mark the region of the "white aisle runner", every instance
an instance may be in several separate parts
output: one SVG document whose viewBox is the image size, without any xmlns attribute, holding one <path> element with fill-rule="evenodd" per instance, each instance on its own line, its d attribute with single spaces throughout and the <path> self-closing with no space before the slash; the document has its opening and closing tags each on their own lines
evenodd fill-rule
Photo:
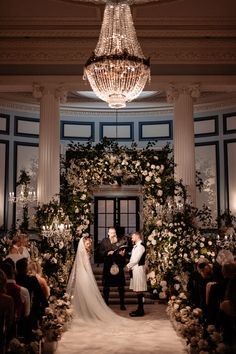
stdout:
<svg viewBox="0 0 236 354">
<path fill-rule="evenodd" d="M 57 354 L 114 354 L 112 353 L 121 354 L 179 354 L 186 353 L 186 348 L 183 340 L 176 333 L 165 312 L 166 306 L 157 304 L 153 305 L 145 305 L 146 316 L 139 318 L 131 319 L 126 327 L 117 327 L 115 323 L 111 325 L 93 325 L 83 324 L 74 322 L 69 330 L 63 334 L 61 341 L 58 344 Z M 136 308 L 134 305 L 128 306 L 127 311 L 119 311 L 117 306 L 113 306 L 114 311 L 130 319 L 128 313 Z"/>
</svg>

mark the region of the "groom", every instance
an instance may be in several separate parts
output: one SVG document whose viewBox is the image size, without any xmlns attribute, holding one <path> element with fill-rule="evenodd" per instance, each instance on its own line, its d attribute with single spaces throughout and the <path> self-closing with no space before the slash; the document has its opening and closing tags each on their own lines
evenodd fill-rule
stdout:
<svg viewBox="0 0 236 354">
<path fill-rule="evenodd" d="M 129 263 L 127 265 L 128 270 L 131 270 L 130 289 L 137 293 L 138 303 L 138 307 L 136 311 L 132 311 L 129 315 L 133 317 L 139 317 L 144 315 L 143 301 L 144 297 L 143 292 L 147 290 L 147 281 L 145 269 L 145 260 L 146 252 L 144 244 L 142 242 L 142 235 L 138 232 L 134 232 L 132 235 L 132 241 L 134 245 Z"/>
</svg>

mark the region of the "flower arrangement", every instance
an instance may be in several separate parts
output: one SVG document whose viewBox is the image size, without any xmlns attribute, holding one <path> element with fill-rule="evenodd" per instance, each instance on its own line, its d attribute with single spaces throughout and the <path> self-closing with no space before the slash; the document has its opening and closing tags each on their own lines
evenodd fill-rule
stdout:
<svg viewBox="0 0 236 354">
<path fill-rule="evenodd" d="M 71 304 L 69 300 L 69 296 L 65 293 L 64 295 L 59 298 L 55 296 L 50 296 L 49 303 L 49 307 L 45 311 L 45 316 L 43 316 L 42 324 L 41 326 L 45 341 L 58 341 L 61 337 L 62 333 L 66 328 L 70 322 L 72 318 L 72 313 Z"/>
<path fill-rule="evenodd" d="M 228 353 L 228 348 L 223 342 L 221 333 L 216 330 L 215 326 L 211 325 L 205 327 L 202 315 L 202 310 L 199 308 L 192 308 L 189 302 L 188 297 L 183 291 L 177 296 L 171 296 L 168 305 L 167 312 L 177 332 L 186 339 L 187 345 L 188 345 L 189 353 L 194 354 L 203 354 L 224 353 Z"/>
<path fill-rule="evenodd" d="M 29 343 L 24 343 L 21 339 L 17 338 L 14 338 L 10 341 L 7 352 L 10 354 L 17 354 L 15 353 L 24 354 L 37 354 L 41 353 L 41 343 L 43 336 L 43 332 L 39 329 L 35 330 L 32 330 L 33 337 L 31 342 Z"/>
</svg>

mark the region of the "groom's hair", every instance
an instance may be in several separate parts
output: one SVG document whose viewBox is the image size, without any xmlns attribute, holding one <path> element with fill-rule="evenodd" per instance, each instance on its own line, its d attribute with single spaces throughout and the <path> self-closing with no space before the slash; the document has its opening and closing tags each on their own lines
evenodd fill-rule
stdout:
<svg viewBox="0 0 236 354">
<path fill-rule="evenodd" d="M 140 232 L 136 231 L 132 234 L 137 235 L 142 241 L 142 236 Z"/>
</svg>

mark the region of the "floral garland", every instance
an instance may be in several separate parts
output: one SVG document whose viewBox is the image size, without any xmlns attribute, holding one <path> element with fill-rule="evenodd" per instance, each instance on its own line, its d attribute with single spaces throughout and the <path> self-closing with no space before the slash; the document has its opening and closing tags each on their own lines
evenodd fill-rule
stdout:
<svg viewBox="0 0 236 354">
<path fill-rule="evenodd" d="M 141 185 L 143 189 L 143 194 L 144 234 L 148 235 L 150 228 L 149 220 L 145 216 L 155 212 L 157 203 L 163 205 L 169 196 L 173 196 L 176 184 L 174 180 L 174 164 L 171 155 L 171 150 L 168 145 L 159 151 L 154 148 L 154 144 L 150 144 L 144 149 L 138 149 L 135 143 L 130 148 L 125 146 L 119 146 L 118 143 L 105 139 L 102 143 L 92 146 L 90 143 L 84 146 L 80 144 L 70 145 L 67 151 L 67 157 L 64 163 L 65 171 L 62 177 L 61 202 L 75 228 L 75 232 L 78 238 L 85 233 L 89 233 L 89 227 L 92 220 L 91 210 L 93 189 L 101 185 Z"/>
</svg>

